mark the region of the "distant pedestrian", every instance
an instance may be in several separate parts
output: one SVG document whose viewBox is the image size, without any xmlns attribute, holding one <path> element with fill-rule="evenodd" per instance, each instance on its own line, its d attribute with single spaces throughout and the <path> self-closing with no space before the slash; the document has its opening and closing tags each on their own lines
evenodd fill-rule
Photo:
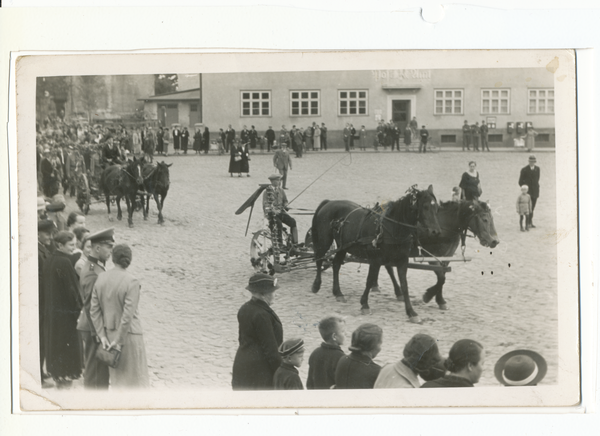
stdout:
<svg viewBox="0 0 600 436">
<path fill-rule="evenodd" d="M 230 124 L 227 129 L 225 133 L 226 135 L 226 140 L 224 144 L 225 152 L 229 152 L 232 147 L 236 136 L 236 132 L 235 131 Z"/>
<path fill-rule="evenodd" d="M 345 340 L 345 322 L 340 316 L 330 316 L 320 320 L 318 328 L 324 342 L 312 352 L 309 358 L 309 368 L 307 381 L 306 385 L 308 389 L 330 389 L 335 383 L 335 374 L 338 362 L 345 354 L 341 348 Z"/>
<path fill-rule="evenodd" d="M 406 151 L 409 151 L 409 148 L 412 142 L 412 131 L 409 124 L 407 124 L 404 130 L 404 142 Z"/>
<path fill-rule="evenodd" d="M 327 150 L 327 130 L 328 130 L 324 123 L 322 123 L 321 126 L 321 150 Z"/>
<path fill-rule="evenodd" d="M 394 124 L 393 123 L 392 132 L 392 136 L 393 140 L 392 147 L 392 152 L 394 149 L 395 146 L 398 152 L 399 151 L 400 151 L 399 145 L 401 134 L 398 126 Z"/>
<path fill-rule="evenodd" d="M 275 133 L 271 126 L 269 126 L 269 127 L 265 133 L 265 137 L 267 141 L 267 152 L 270 152 L 273 146 L 275 139 Z"/>
<path fill-rule="evenodd" d="M 526 185 L 529 187 L 528 193 L 531 198 L 531 201 L 530 228 L 534 228 L 536 227 L 533 222 L 534 211 L 539 197 L 540 187 L 539 183 L 540 177 L 540 168 L 536 164 L 536 157 L 532 154 L 529 158 L 529 164 L 521 169 L 519 180 L 519 186 Z"/>
<path fill-rule="evenodd" d="M 416 117 L 413 117 L 409 124 L 412 132 L 412 137 L 414 138 L 418 138 L 418 123 Z"/>
<path fill-rule="evenodd" d="M 133 132 L 132 136 L 133 150 L 134 155 L 138 156 L 141 154 L 142 150 L 142 145 L 140 129 L 136 127 Z"/>
<path fill-rule="evenodd" d="M 187 154 L 189 139 L 190 134 L 187 127 L 184 127 L 182 132 L 181 133 L 181 148 L 184 154 Z"/>
<path fill-rule="evenodd" d="M 239 346 L 234 359 L 232 374 L 232 390 L 268 390 L 273 389 L 273 378 L 282 361 L 278 349 L 283 341 L 283 331 L 281 321 L 271 307 L 274 300 L 274 293 L 279 287 L 276 279 L 267 274 L 257 273 L 252 276 L 246 289 L 251 292 L 252 298 L 239 309 L 237 316 L 239 327 Z"/>
<path fill-rule="evenodd" d="M 516 206 L 516 210 L 519 217 L 520 229 L 522 232 L 529 231 L 530 225 L 530 216 L 532 212 L 532 203 L 531 198 L 528 193 L 528 185 L 521 185 L 521 193 L 517 199 Z M 523 226 L 523 221 L 525 218 L 525 229 Z"/>
<path fill-rule="evenodd" d="M 296 129 L 294 135 L 295 139 L 296 151 L 296 157 L 298 158 L 302 158 L 303 154 L 304 142 L 304 129 L 302 128 L 298 128 L 300 129 Z"/>
<path fill-rule="evenodd" d="M 256 130 L 254 125 L 252 125 L 249 134 L 249 146 L 252 150 L 256 149 L 258 138 L 258 133 Z"/>
<path fill-rule="evenodd" d="M 287 178 L 288 170 L 292 170 L 292 162 L 288 152 L 286 143 L 282 143 L 281 148 L 276 151 L 273 158 L 273 164 L 282 176 L 282 188 L 287 190 Z"/>
<path fill-rule="evenodd" d="M 156 150 L 155 150 L 158 155 L 163 155 L 164 145 L 163 139 L 164 131 L 162 127 L 159 127 L 156 135 L 157 143 Z"/>
<path fill-rule="evenodd" d="M 167 157 L 168 153 L 169 145 L 171 141 L 171 135 L 168 127 L 163 128 L 163 155 Z"/>
<path fill-rule="evenodd" d="M 249 160 L 250 160 L 249 154 L 248 143 L 243 144 L 238 144 L 236 148 L 236 154 L 241 155 L 240 168 L 239 167 L 240 174 L 240 178 L 242 173 L 245 173 L 249 178 L 250 176 Z"/>
<path fill-rule="evenodd" d="M 490 151 L 488 141 L 488 136 L 489 128 L 487 124 L 483 119 L 482 122 L 480 129 L 481 137 L 481 147 L 483 152 L 487 149 L 488 153 Z"/>
<path fill-rule="evenodd" d="M 175 124 L 172 131 L 173 146 L 175 154 L 179 154 L 180 148 L 181 150 L 181 130 L 179 129 L 179 125 Z"/>
<path fill-rule="evenodd" d="M 471 138 L 474 151 L 480 151 L 479 147 L 480 131 L 479 123 L 477 121 L 475 124 L 471 126 Z"/>
<path fill-rule="evenodd" d="M 350 124 L 349 126 L 348 122 L 343 130 L 343 138 L 345 149 L 346 151 L 350 151 L 349 145 L 350 143 Z"/>
<path fill-rule="evenodd" d="M 321 130 L 318 124 L 315 123 L 314 128 L 313 146 L 313 150 L 320 150 L 322 149 L 321 142 Z"/>
<path fill-rule="evenodd" d="M 534 151 L 535 147 L 535 139 L 538 135 L 538 132 L 533 129 L 533 125 L 527 129 L 527 131 L 526 135 L 522 136 L 522 139 L 525 139 L 525 146 L 528 152 Z"/>
<path fill-rule="evenodd" d="M 112 254 L 114 268 L 99 275 L 94 286 L 91 300 L 90 313 L 96 333 L 100 338 L 104 350 L 117 349 L 121 354 L 118 364 L 115 368 L 109 367 L 110 389 L 124 389 L 145 388 L 149 387 L 148 367 L 142 327 L 138 309 L 141 286 L 139 281 L 131 274 L 127 270 L 132 261 L 132 251 L 125 243 L 114 246 Z"/>
<path fill-rule="evenodd" d="M 427 380 L 432 380 L 443 376 L 445 372 L 442 363 L 443 359 L 439 352 L 436 340 L 430 336 L 425 334 L 415 334 L 405 346 L 403 352 L 403 358 L 395 364 L 388 364 L 382 368 L 373 388 L 419 388 L 421 384 L 418 378 L 420 375 Z"/>
<path fill-rule="evenodd" d="M 350 150 L 354 150 L 354 144 L 356 137 L 356 130 L 352 124 L 350 124 L 349 129 L 349 146 Z"/>
<path fill-rule="evenodd" d="M 481 344 L 473 340 L 468 339 L 464 339 L 456 342 L 452 347 L 449 353 L 449 357 L 445 360 L 444 365 L 450 373 L 440 378 L 424 383 L 420 388 L 436 388 L 440 387 L 444 388 L 453 387 L 474 387 L 474 384 L 478 383 L 483 372 L 483 368 L 485 359 L 485 352 Z"/>
<path fill-rule="evenodd" d="M 274 375 L 273 384 L 275 390 L 303 390 L 304 388 L 297 369 L 301 366 L 304 356 L 304 341 L 301 339 L 289 339 L 282 343 L 278 350 L 282 360 L 280 367 L 276 371 Z"/>
<path fill-rule="evenodd" d="M 210 144 L 210 132 L 208 127 L 205 127 L 204 131 L 202 135 L 202 150 L 203 148 L 205 154 L 207 154 L 209 150 Z M 222 133 L 222 128 L 221 131 Z"/>
<path fill-rule="evenodd" d="M 335 378 L 335 385 L 336 389 L 372 389 L 381 369 L 373 360 L 381 350 L 382 340 L 382 330 L 378 325 L 366 323 L 360 326 L 353 332 L 350 349 L 351 354 L 342 357 L 339 361 L 336 369 Z"/>
<path fill-rule="evenodd" d="M 361 150 L 366 151 L 367 143 L 367 133 L 366 129 L 364 125 L 363 126 L 362 124 L 361 129 L 359 132 L 360 139 L 359 140 L 359 146 Z"/>
<path fill-rule="evenodd" d="M 471 128 L 469 124 L 468 125 L 468 120 L 465 120 L 462 128 L 463 136 L 463 144 L 462 149 L 464 152 L 466 147 L 466 150 L 470 150 L 471 136 Z"/>
<path fill-rule="evenodd" d="M 423 125 L 421 130 L 420 131 L 420 138 L 419 153 L 424 152 L 422 153 L 426 153 L 428 139 L 429 137 L 429 133 L 425 126 L 426 125 Z"/>
<path fill-rule="evenodd" d="M 240 152 L 234 142 L 230 146 L 230 158 L 228 172 L 230 173 L 230 177 L 233 177 L 233 173 L 238 173 L 239 177 L 241 177 L 241 163 L 242 159 L 241 150 Z"/>
<path fill-rule="evenodd" d="M 202 142 L 203 144 L 202 135 L 203 137 L 202 131 L 200 127 L 197 127 L 193 137 L 193 148 L 195 152 L 195 154 L 200 154 L 202 151 Z"/>
<path fill-rule="evenodd" d="M 469 170 L 463 173 L 459 186 L 462 189 L 461 198 L 468 201 L 473 200 L 478 200 L 482 192 L 481 183 L 478 171 L 476 169 L 476 162 L 470 160 L 469 165 Z"/>
</svg>

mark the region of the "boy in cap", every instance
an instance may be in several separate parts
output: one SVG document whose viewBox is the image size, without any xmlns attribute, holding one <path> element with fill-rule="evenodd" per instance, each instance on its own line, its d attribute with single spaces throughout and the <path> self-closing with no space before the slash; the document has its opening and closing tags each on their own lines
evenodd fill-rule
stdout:
<svg viewBox="0 0 600 436">
<path fill-rule="evenodd" d="M 345 322 L 340 316 L 329 316 L 319 321 L 319 331 L 324 341 L 319 348 L 316 348 L 311 354 L 309 358 L 309 371 L 307 381 L 307 389 L 330 389 L 335 383 L 335 372 L 339 359 L 345 355 L 341 348 L 345 339 Z"/>
<path fill-rule="evenodd" d="M 273 382 L 275 390 L 303 390 L 303 385 L 299 376 L 298 370 L 296 368 L 301 366 L 304 355 L 304 340 L 297 338 L 284 341 L 279 348 L 279 353 L 282 358 L 281 366 L 275 371 Z"/>
</svg>

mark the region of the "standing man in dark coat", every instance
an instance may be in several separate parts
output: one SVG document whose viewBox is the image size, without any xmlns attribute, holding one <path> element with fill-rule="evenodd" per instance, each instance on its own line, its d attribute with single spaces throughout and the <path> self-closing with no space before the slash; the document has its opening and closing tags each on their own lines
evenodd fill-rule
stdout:
<svg viewBox="0 0 600 436">
<path fill-rule="evenodd" d="M 181 133 L 181 147 L 185 155 L 187 153 L 189 138 L 189 132 L 187 127 L 184 127 L 182 132 Z"/>
<path fill-rule="evenodd" d="M 256 147 L 258 138 L 258 134 L 256 130 L 254 125 L 252 125 L 249 133 L 250 149 L 254 150 Z"/>
<path fill-rule="evenodd" d="M 419 153 L 424 152 L 422 153 L 426 153 L 426 149 L 429 136 L 428 130 L 426 129 L 425 125 L 423 125 L 421 130 L 420 131 L 420 138 Z"/>
<path fill-rule="evenodd" d="M 283 341 L 283 331 L 280 319 L 270 307 L 274 299 L 274 291 L 278 289 L 277 280 L 268 274 L 257 273 L 252 276 L 246 289 L 252 293 L 252 298 L 240 308 L 237 315 L 239 326 L 239 346 L 234 361 L 232 375 L 232 384 L 233 390 L 273 390 L 273 377 L 282 362 L 278 349 Z"/>
<path fill-rule="evenodd" d="M 156 135 L 157 143 L 156 150 L 157 154 L 162 155 L 164 150 L 164 142 L 163 138 L 164 134 L 164 131 L 162 127 L 159 127 L 159 128 Z"/>
<path fill-rule="evenodd" d="M 235 131 L 230 124 L 227 130 L 226 131 L 226 144 L 224 144 L 225 148 L 225 151 L 228 152 L 233 145 L 236 136 L 236 132 Z"/>
<path fill-rule="evenodd" d="M 532 222 L 534 211 L 539 194 L 540 168 L 536 164 L 536 157 L 532 154 L 529 158 L 529 165 L 521 169 L 519 180 L 519 186 L 527 185 L 529 189 L 528 193 L 531 199 L 532 208 L 529 217 L 529 227 L 535 228 Z"/>
<path fill-rule="evenodd" d="M 320 150 L 327 150 L 327 128 L 325 125 L 325 123 L 322 123 L 321 128 L 321 137 Z"/>
<path fill-rule="evenodd" d="M 52 243 L 52 235 L 56 228 L 55 224 L 51 220 L 45 219 L 38 221 L 38 288 L 39 330 L 40 371 L 42 387 L 46 387 L 45 379 L 50 378 L 44 372 L 43 367 L 45 358 L 44 329 L 45 310 L 44 285 L 43 287 L 44 280 L 43 276 L 44 264 L 51 255 L 50 247 Z"/>
<path fill-rule="evenodd" d="M 482 120 L 482 124 L 480 128 L 481 136 L 481 143 L 482 151 L 484 151 L 487 149 L 488 153 L 490 151 L 488 143 L 488 136 L 489 128 L 485 120 Z"/>
<path fill-rule="evenodd" d="M 480 129 L 479 124 L 477 121 L 475 124 L 471 126 L 471 138 L 474 150 L 476 151 L 480 151 L 479 148 Z"/>
<path fill-rule="evenodd" d="M 181 146 L 181 131 L 179 130 L 179 126 L 176 125 L 173 127 L 172 134 L 173 141 L 175 153 L 178 154 Z"/>
<path fill-rule="evenodd" d="M 465 151 L 465 149 L 470 150 L 471 129 L 469 125 L 467 120 L 465 120 L 462 128 L 463 136 L 463 143 L 462 150 Z"/>
<path fill-rule="evenodd" d="M 267 151 L 270 152 L 274 143 L 275 137 L 275 133 L 271 126 L 270 125 L 267 131 L 266 130 L 265 136 L 267 140 Z"/>
<path fill-rule="evenodd" d="M 243 146 L 249 142 L 249 130 L 248 130 L 246 125 L 244 125 L 242 130 L 240 133 L 241 145 Z"/>
<path fill-rule="evenodd" d="M 91 241 L 91 253 L 83 266 L 80 281 L 80 291 L 84 307 L 81 311 L 77 324 L 78 333 L 84 347 L 84 387 L 94 389 L 108 389 L 109 383 L 109 368 L 95 357 L 96 351 L 101 344 L 89 317 L 92 292 L 99 274 L 106 271 L 105 262 L 110 258 L 114 241 L 114 229 L 107 229 L 91 235 L 86 238 Z"/>
</svg>

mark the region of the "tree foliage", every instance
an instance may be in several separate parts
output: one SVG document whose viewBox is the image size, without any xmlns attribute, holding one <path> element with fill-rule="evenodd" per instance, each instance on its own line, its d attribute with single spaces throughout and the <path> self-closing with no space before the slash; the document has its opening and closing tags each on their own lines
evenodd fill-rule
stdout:
<svg viewBox="0 0 600 436">
<path fill-rule="evenodd" d="M 178 87 L 178 79 L 177 74 L 155 74 L 155 95 L 165 94 L 177 91 Z"/>
<path fill-rule="evenodd" d="M 90 123 L 92 120 L 92 114 L 100 107 L 101 101 L 105 98 L 106 92 L 106 88 L 105 83 L 101 76 L 79 76 L 76 81 L 77 85 L 76 86 L 80 96 L 80 100 L 84 110 L 88 113 L 88 119 Z"/>
</svg>

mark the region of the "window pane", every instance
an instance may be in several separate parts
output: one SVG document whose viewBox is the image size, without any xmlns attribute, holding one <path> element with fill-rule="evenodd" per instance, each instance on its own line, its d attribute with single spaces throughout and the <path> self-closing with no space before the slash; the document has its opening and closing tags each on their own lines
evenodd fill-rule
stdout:
<svg viewBox="0 0 600 436">
<path fill-rule="evenodd" d="M 298 108 L 299 106 L 299 102 L 297 101 L 292 101 L 292 108 Z"/>
<path fill-rule="evenodd" d="M 456 113 L 458 114 L 462 112 L 461 100 L 456 100 L 454 103 L 454 113 Z"/>
<path fill-rule="evenodd" d="M 554 111 L 554 99 L 550 99 L 547 101 L 548 105 L 548 111 L 549 113 L 553 113 Z"/>
<path fill-rule="evenodd" d="M 462 97 L 462 91 L 458 90 L 456 91 L 455 92 L 455 97 L 460 98 Z"/>
<path fill-rule="evenodd" d="M 360 93 L 359 91 L 359 98 L 366 98 L 366 93 L 365 91 L 361 91 Z"/>
<path fill-rule="evenodd" d="M 443 107 L 443 100 L 436 100 L 436 108 L 439 108 Z"/>
<path fill-rule="evenodd" d="M 316 99 L 318 98 L 318 92 L 311 92 L 311 98 Z"/>
<path fill-rule="evenodd" d="M 349 97 L 352 98 L 356 98 L 357 96 L 357 92 L 353 91 L 350 91 L 349 93 Z"/>
<path fill-rule="evenodd" d="M 358 104 L 359 102 L 359 107 L 366 107 L 366 101 L 359 101 Z"/>
<path fill-rule="evenodd" d="M 436 98 L 443 98 L 443 91 L 436 91 Z"/>
<path fill-rule="evenodd" d="M 250 102 L 243 102 L 243 108 L 245 109 L 249 109 L 250 107 Z"/>
<path fill-rule="evenodd" d="M 252 115 L 260 115 L 260 109 L 258 108 L 253 108 L 252 111 Z"/>
<path fill-rule="evenodd" d="M 493 91 L 492 92 L 492 97 L 498 97 L 499 95 L 499 91 L 495 90 Z"/>
<path fill-rule="evenodd" d="M 505 90 L 501 91 L 501 96 L 504 97 L 508 97 L 508 90 Z"/>
<path fill-rule="evenodd" d="M 545 113 L 546 109 L 545 100 L 540 100 L 539 99 L 538 104 L 539 113 Z"/>
<path fill-rule="evenodd" d="M 250 110 L 248 109 L 243 109 L 243 115 L 248 116 L 250 115 Z"/>
<path fill-rule="evenodd" d="M 318 108 L 311 108 L 311 115 L 318 115 Z"/>
<path fill-rule="evenodd" d="M 501 112 L 503 113 L 507 113 L 508 111 L 508 100 L 503 100 L 505 99 L 501 100 Z"/>
<path fill-rule="evenodd" d="M 242 98 L 245 99 L 249 99 L 250 97 L 250 93 L 242 93 Z"/>
<path fill-rule="evenodd" d="M 452 91 L 447 91 L 445 92 L 446 98 L 452 98 Z"/>
<path fill-rule="evenodd" d="M 306 99 L 308 98 L 309 93 L 307 92 L 302 92 L 301 94 L 301 98 Z"/>
<path fill-rule="evenodd" d="M 539 90 L 538 93 L 539 98 L 545 98 L 546 94 L 545 90 Z"/>
<path fill-rule="evenodd" d="M 292 98 L 294 99 L 298 99 L 299 95 L 299 93 L 297 92 L 292 92 Z"/>
<path fill-rule="evenodd" d="M 269 116 L 269 109 L 267 108 L 268 109 L 263 108 L 262 111 L 262 115 L 265 116 Z"/>
<path fill-rule="evenodd" d="M 256 101 L 254 101 L 252 102 L 252 106 L 253 110 L 255 108 L 259 108 L 260 102 Z"/>
<path fill-rule="evenodd" d="M 529 112 L 532 113 L 536 113 L 536 100 L 530 100 L 529 105 Z"/>
<path fill-rule="evenodd" d="M 299 113 L 299 109 L 297 108 L 292 108 L 292 115 L 298 115 Z"/>
<path fill-rule="evenodd" d="M 302 115 L 308 115 L 309 111 L 308 113 L 308 107 L 303 107 L 302 110 Z"/>
<path fill-rule="evenodd" d="M 350 100 L 349 102 L 349 106 L 352 108 L 356 107 L 357 105 L 357 101 L 355 100 Z"/>
<path fill-rule="evenodd" d="M 489 98 L 490 94 L 489 91 L 485 90 L 487 91 L 483 91 L 483 97 L 485 98 Z"/>
<path fill-rule="evenodd" d="M 262 95 L 262 99 L 269 99 L 270 95 L 268 92 L 263 92 Z"/>
<path fill-rule="evenodd" d="M 359 108 L 359 114 L 366 114 L 366 108 Z"/>
<path fill-rule="evenodd" d="M 351 107 L 349 113 L 352 114 L 357 114 L 357 110 L 356 107 Z"/>
<path fill-rule="evenodd" d="M 269 102 L 267 101 L 263 101 L 262 104 L 262 108 L 265 109 L 265 107 L 268 111 L 269 106 Z"/>
<path fill-rule="evenodd" d="M 311 107 L 314 108 L 318 108 L 318 101 L 311 101 Z"/>
<path fill-rule="evenodd" d="M 308 108 L 308 101 L 302 101 L 301 103 L 301 107 L 304 108 Z"/>
<path fill-rule="evenodd" d="M 553 98 L 554 96 L 554 90 L 548 90 L 548 97 Z"/>
<path fill-rule="evenodd" d="M 256 92 L 254 93 L 252 93 L 252 99 L 259 99 L 259 97 L 260 93 Z"/>
<path fill-rule="evenodd" d="M 537 91 L 535 90 L 530 90 L 529 92 L 529 96 L 533 98 L 537 97 L 536 96 Z"/>
<path fill-rule="evenodd" d="M 436 115 L 438 112 L 440 115 L 443 111 L 443 107 L 440 105 L 441 106 L 436 106 L 435 111 Z"/>
<path fill-rule="evenodd" d="M 344 98 L 343 99 L 347 98 L 347 92 L 340 92 L 340 98 Z"/>
<path fill-rule="evenodd" d="M 345 115 L 347 114 L 347 109 L 345 108 L 340 108 L 340 114 Z"/>
<path fill-rule="evenodd" d="M 346 108 L 348 104 L 348 102 L 346 101 L 340 101 L 340 107 L 342 108 Z"/>
</svg>

